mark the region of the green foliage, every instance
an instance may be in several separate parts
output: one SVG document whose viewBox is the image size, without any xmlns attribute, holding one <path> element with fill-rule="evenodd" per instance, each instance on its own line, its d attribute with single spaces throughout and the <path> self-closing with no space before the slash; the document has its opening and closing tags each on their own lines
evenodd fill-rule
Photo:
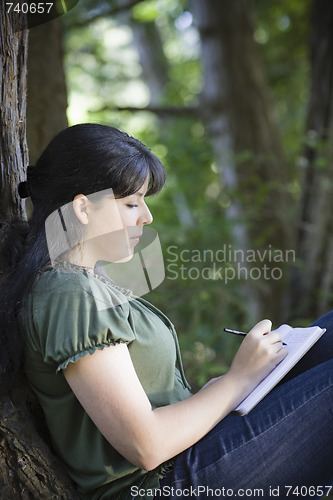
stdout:
<svg viewBox="0 0 333 500">
<path fill-rule="evenodd" d="M 254 36 L 260 48 L 263 58 L 265 70 L 269 81 L 269 86 L 273 101 L 274 109 L 286 154 L 291 166 L 298 158 L 300 147 L 300 137 L 303 132 L 309 89 L 309 63 L 308 48 L 310 33 L 310 12 L 311 0 L 300 1 L 296 0 L 272 0 L 268 2 L 264 0 L 254 0 L 257 18 L 257 23 Z"/>
<path fill-rule="evenodd" d="M 168 184 L 163 192 L 148 202 L 153 212 L 164 252 L 166 276 L 164 283 L 155 291 L 150 294 L 149 299 L 171 316 L 177 328 L 183 352 L 185 352 L 185 363 L 189 377 L 198 386 L 212 376 L 220 374 L 229 364 L 235 343 L 235 339 L 225 338 L 222 328 L 228 324 L 240 324 L 242 311 L 238 295 L 236 283 L 224 283 L 221 279 L 227 262 L 218 262 L 215 257 L 217 251 L 222 249 L 230 241 L 228 225 L 223 210 L 219 203 L 220 190 L 218 174 L 212 169 L 213 158 L 208 139 L 200 122 L 184 118 L 173 121 L 172 127 L 162 126 L 159 139 L 165 146 L 163 159 L 168 175 Z M 140 137 L 145 142 L 153 140 L 144 133 Z"/>
<path fill-rule="evenodd" d="M 135 20 L 142 22 L 151 22 L 156 20 L 158 13 L 156 1 L 147 0 L 145 1 L 137 4 L 132 10 L 132 15 Z"/>
<path fill-rule="evenodd" d="M 143 107 L 149 104 L 149 94 L 126 14 L 111 14 L 116 2 L 101 2 L 97 9 L 93 0 L 85 0 L 66 16 L 66 35 L 65 56 L 69 96 L 69 122 L 94 121 L 115 125 L 138 137 L 158 155 L 166 166 L 169 181 L 162 193 L 148 200 L 163 247 L 166 267 L 166 277 L 164 283 L 147 297 L 172 318 L 178 330 L 187 372 L 194 386 L 200 386 L 210 378 L 226 370 L 238 344 L 238 339 L 222 333 L 225 326 L 246 329 L 251 327 L 244 313 L 243 283 L 236 279 L 226 283 L 213 270 L 220 267 L 223 272 L 231 265 L 229 261 L 183 261 L 190 255 L 203 255 L 207 249 L 215 255 L 231 242 L 230 219 L 225 215 L 232 202 L 240 197 L 240 192 L 226 191 L 210 145 L 210 139 L 205 130 L 202 118 L 178 114 L 171 118 L 154 116 L 148 112 L 132 113 L 128 111 L 119 112 L 114 108 L 129 106 Z M 284 187 L 297 197 L 299 193 L 298 173 L 300 144 L 308 95 L 308 71 L 309 1 L 289 0 L 255 0 L 254 5 L 257 17 L 254 36 L 262 55 L 272 97 L 273 107 L 292 174 L 290 185 Z M 135 22 L 146 23 L 156 22 L 169 66 L 168 79 L 161 101 L 163 105 L 176 107 L 197 106 L 202 85 L 199 37 L 192 23 L 186 0 L 148 0 L 138 3 L 131 11 Z M 255 215 L 264 203 L 268 187 L 263 184 L 262 190 L 257 190 L 257 204 L 248 208 L 248 221 L 255 220 Z M 264 161 L 249 152 L 244 152 L 235 160 L 239 162 Z M 318 156 L 318 168 L 325 168 L 325 155 Z M 95 21 L 81 23 L 98 15 Z M 252 179 L 253 185 L 258 184 L 258 179 Z"/>
</svg>

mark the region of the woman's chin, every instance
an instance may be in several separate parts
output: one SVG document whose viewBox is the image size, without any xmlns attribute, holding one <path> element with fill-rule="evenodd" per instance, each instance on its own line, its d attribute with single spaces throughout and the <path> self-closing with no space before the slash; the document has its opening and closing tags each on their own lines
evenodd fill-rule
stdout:
<svg viewBox="0 0 333 500">
<path fill-rule="evenodd" d="M 118 264 L 129 262 L 133 257 L 134 253 L 134 249 L 132 248 L 128 248 L 128 249 L 120 254 L 116 255 L 109 255 L 102 259 L 100 259 L 111 263 Z"/>
<path fill-rule="evenodd" d="M 128 256 L 123 258 L 116 261 L 114 262 L 117 263 L 125 263 L 130 261 L 131 259 L 132 261 L 133 256 L 133 252 L 130 256 L 129 254 Z"/>
</svg>

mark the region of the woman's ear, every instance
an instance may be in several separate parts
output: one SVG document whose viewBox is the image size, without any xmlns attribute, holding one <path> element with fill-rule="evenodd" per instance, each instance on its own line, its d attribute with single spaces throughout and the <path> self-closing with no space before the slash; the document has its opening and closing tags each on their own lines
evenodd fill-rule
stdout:
<svg viewBox="0 0 333 500">
<path fill-rule="evenodd" d="M 85 195 L 81 194 L 77 195 L 76 195 L 73 201 L 73 209 L 75 214 L 78 219 L 82 224 L 87 225 L 89 221 L 88 220 L 88 214 L 87 209 L 88 199 Z"/>
</svg>

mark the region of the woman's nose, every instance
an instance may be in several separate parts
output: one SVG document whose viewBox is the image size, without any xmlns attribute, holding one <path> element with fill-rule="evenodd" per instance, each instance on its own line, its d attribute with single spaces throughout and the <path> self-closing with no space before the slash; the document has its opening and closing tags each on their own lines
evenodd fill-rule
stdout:
<svg viewBox="0 0 333 500">
<path fill-rule="evenodd" d="M 139 221 L 139 225 L 147 225 L 152 223 L 153 219 L 153 217 L 147 205 L 145 205 L 142 215 L 140 217 Z"/>
</svg>

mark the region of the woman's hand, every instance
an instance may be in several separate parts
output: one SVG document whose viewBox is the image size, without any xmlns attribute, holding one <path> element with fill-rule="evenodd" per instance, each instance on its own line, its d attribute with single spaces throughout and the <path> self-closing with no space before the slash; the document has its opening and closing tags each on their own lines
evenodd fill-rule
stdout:
<svg viewBox="0 0 333 500">
<path fill-rule="evenodd" d="M 135 371 L 127 345 L 121 344 L 107 347 L 68 365 L 64 372 L 64 376 L 83 407 L 103 435 L 115 449 L 132 463 L 146 470 L 152 470 L 197 442 L 242 401 L 253 389 L 286 355 L 286 350 L 282 346 L 279 334 L 270 333 L 271 323 L 266 320 L 255 326 L 243 341 L 227 374 L 212 381 L 196 394 L 182 401 L 153 409 Z"/>
<path fill-rule="evenodd" d="M 228 375 L 233 377 L 248 390 L 250 391 L 264 379 L 275 367 L 279 363 L 284 359 L 288 352 L 283 346 L 281 336 L 275 332 L 271 332 L 272 322 L 266 319 L 261 321 L 253 327 L 245 337 L 239 349 L 236 354 L 229 370 Z"/>
</svg>

